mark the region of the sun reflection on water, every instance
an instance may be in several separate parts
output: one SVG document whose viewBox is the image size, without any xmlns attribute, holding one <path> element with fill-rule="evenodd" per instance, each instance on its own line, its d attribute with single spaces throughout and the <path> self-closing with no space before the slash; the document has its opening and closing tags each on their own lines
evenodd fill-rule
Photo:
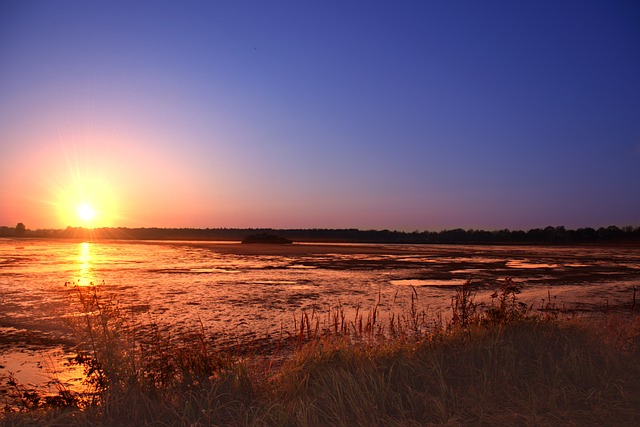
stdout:
<svg viewBox="0 0 640 427">
<path fill-rule="evenodd" d="M 81 286 L 86 286 L 92 284 L 94 280 L 92 268 L 92 263 L 91 244 L 87 242 L 82 242 L 80 245 L 80 250 L 78 258 L 78 278 L 77 283 Z"/>
</svg>

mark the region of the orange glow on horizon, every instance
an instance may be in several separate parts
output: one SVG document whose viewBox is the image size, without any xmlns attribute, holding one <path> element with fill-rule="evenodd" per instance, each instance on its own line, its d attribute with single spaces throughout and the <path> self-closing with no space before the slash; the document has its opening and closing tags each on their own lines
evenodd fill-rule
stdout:
<svg viewBox="0 0 640 427">
<path fill-rule="evenodd" d="M 66 226 L 80 226 L 88 228 L 96 228 L 113 226 L 114 220 L 118 217 L 117 208 L 118 204 L 115 195 L 115 191 L 107 180 L 95 173 L 91 174 L 82 173 L 80 174 L 71 174 L 66 183 L 52 187 L 50 196 L 53 200 L 49 202 L 54 206 L 60 221 Z"/>
<path fill-rule="evenodd" d="M 46 228 L 61 229 L 68 227 L 100 228 L 106 227 L 193 226 L 193 217 L 203 211 L 204 200 L 192 172 L 185 167 L 189 162 L 174 153 L 169 154 L 158 149 L 161 139 L 150 132 L 148 136 L 141 132 L 125 132 L 116 125 L 113 132 L 101 132 L 61 126 L 57 138 L 50 138 L 34 135 L 30 141 L 33 147 L 25 161 L 14 164 L 5 184 L 7 190 L 2 203 L 12 209 L 10 219 L 6 225 L 22 222 L 30 229 Z M 8 217 L 8 209 L 3 213 Z"/>
</svg>

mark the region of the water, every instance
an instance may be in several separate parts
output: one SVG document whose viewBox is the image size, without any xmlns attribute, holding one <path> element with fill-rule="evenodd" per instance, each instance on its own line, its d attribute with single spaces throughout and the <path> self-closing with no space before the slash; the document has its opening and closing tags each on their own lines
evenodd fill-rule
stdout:
<svg viewBox="0 0 640 427">
<path fill-rule="evenodd" d="M 349 313 L 356 309 L 367 310 L 378 302 L 381 311 L 389 313 L 406 309 L 414 293 L 420 309 L 446 313 L 456 287 L 470 279 L 474 280 L 477 300 L 486 302 L 504 277 L 513 277 L 522 288 L 522 301 L 539 304 L 550 292 L 558 305 L 573 311 L 630 310 L 634 286 L 640 288 L 640 249 L 632 247 L 446 246 L 442 245 L 362 245 L 340 244 L 249 245 L 218 242 L 154 242 L 144 241 L 75 242 L 60 240 L 0 239 L 0 363 L 5 371 L 21 371 L 27 379 L 34 381 L 32 373 L 43 369 L 38 356 L 53 351 L 56 356 L 46 356 L 52 360 L 64 360 L 65 354 L 57 353 L 73 344 L 73 332 L 70 320 L 82 314 L 77 298 L 77 286 L 99 285 L 101 294 L 115 299 L 124 311 L 140 322 L 156 323 L 177 332 L 192 330 L 202 324 L 208 332 L 233 340 L 247 341 L 274 336 L 293 327 L 293 318 L 303 311 L 321 313 L 339 307 Z M 69 371 L 57 365 L 54 370 Z"/>
</svg>

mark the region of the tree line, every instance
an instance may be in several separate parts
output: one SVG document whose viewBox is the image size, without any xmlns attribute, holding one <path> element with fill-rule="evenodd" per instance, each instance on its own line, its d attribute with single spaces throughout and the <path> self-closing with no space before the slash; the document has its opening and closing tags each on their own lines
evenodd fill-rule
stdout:
<svg viewBox="0 0 640 427">
<path fill-rule="evenodd" d="M 614 226 L 594 228 L 567 229 L 563 226 L 530 229 L 529 231 L 504 229 L 491 231 L 459 228 L 439 231 L 418 231 L 408 232 L 388 230 L 333 229 L 209 228 L 139 228 L 109 227 L 92 229 L 80 227 L 68 227 L 64 229 L 44 229 L 28 230 L 23 223 L 19 223 L 14 227 L 0 227 L 0 237 L 18 237 L 80 239 L 86 240 L 97 239 L 166 240 L 203 240 L 240 241 L 253 234 L 266 233 L 299 242 L 387 243 L 432 244 L 640 244 L 640 227 L 627 226 L 623 227 Z"/>
</svg>

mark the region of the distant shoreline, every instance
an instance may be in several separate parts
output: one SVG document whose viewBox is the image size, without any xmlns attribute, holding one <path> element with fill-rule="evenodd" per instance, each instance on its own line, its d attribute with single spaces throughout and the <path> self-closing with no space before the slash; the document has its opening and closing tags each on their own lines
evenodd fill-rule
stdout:
<svg viewBox="0 0 640 427">
<path fill-rule="evenodd" d="M 616 226 L 593 228 L 566 229 L 565 227 L 551 227 L 531 229 L 527 231 L 506 229 L 493 231 L 456 229 L 437 231 L 408 232 L 384 230 L 332 229 L 211 228 L 204 229 L 192 228 L 134 228 L 112 227 L 98 228 L 68 227 L 64 229 L 45 229 L 31 230 L 0 226 L 0 237 L 84 240 L 122 240 L 201 241 L 240 242 L 250 236 L 258 234 L 267 234 L 293 242 L 322 243 L 343 243 L 364 244 L 368 243 L 389 244 L 457 244 L 482 245 L 640 245 L 640 227 L 625 226 L 620 228 Z"/>
</svg>

